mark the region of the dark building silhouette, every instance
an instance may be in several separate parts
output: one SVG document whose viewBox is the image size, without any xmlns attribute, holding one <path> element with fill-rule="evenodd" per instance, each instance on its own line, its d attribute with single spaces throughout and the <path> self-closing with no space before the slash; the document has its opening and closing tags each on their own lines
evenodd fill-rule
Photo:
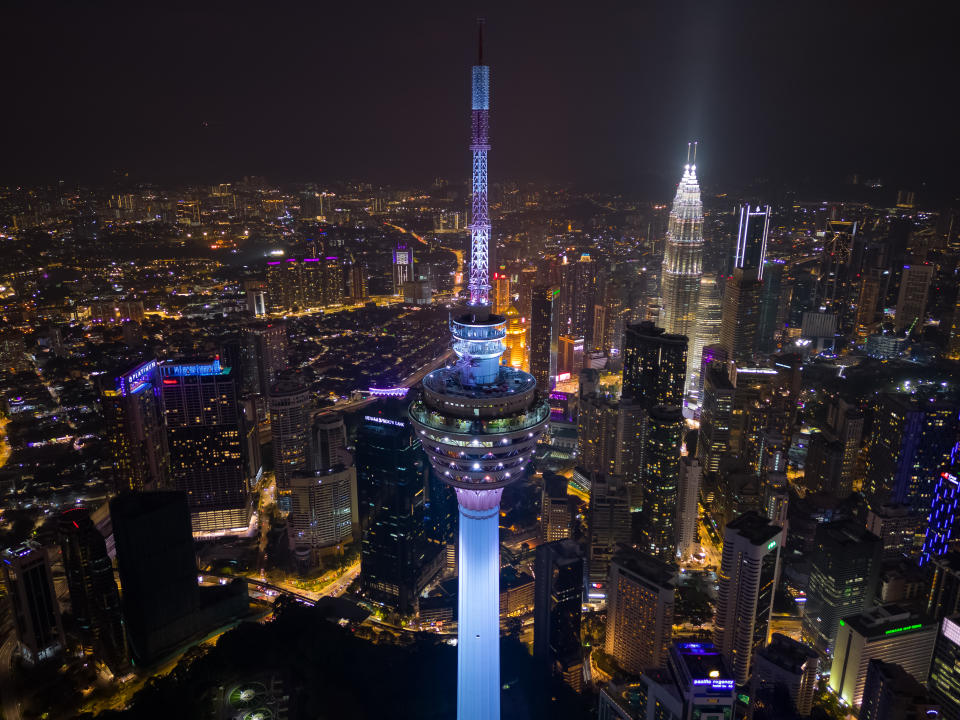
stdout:
<svg viewBox="0 0 960 720">
<path fill-rule="evenodd" d="M 643 456 L 641 483 L 643 490 L 643 509 L 639 516 L 637 542 L 642 550 L 666 562 L 674 561 L 676 551 L 676 538 L 675 525 L 680 476 L 681 448 L 685 424 L 680 407 L 657 406 L 650 409 L 647 417 L 646 447 Z"/>
<path fill-rule="evenodd" d="M 584 573 L 583 559 L 576 542 L 566 539 L 539 545 L 535 551 L 534 657 L 550 666 L 553 671 L 562 674 L 575 690 L 580 690 L 582 683 L 582 653 L 580 637 Z"/>
<path fill-rule="evenodd" d="M 105 540 L 91 519 L 89 511 L 85 508 L 75 508 L 61 514 L 57 525 L 63 563 L 70 595 L 72 614 L 85 646 L 91 648 L 96 656 L 115 672 L 127 664 L 127 648 L 119 594 L 114 575 L 112 562 L 107 552 Z"/>
<path fill-rule="evenodd" d="M 555 385 L 557 372 L 560 314 L 559 288 L 555 286 L 535 286 L 532 290 L 530 324 L 530 372 L 536 380 L 536 387 L 547 393 Z"/>
<path fill-rule="evenodd" d="M 898 664 L 884 662 L 878 659 L 871 659 L 868 664 L 860 711 L 860 720 L 935 720 L 940 716 L 939 705 L 930 698 L 926 688 Z"/>
<path fill-rule="evenodd" d="M 935 642 L 927 683 L 932 699 L 940 704 L 941 716 L 947 720 L 960 720 L 960 614 L 943 618 Z"/>
<path fill-rule="evenodd" d="M 381 403 L 365 416 L 358 432 L 356 458 L 362 522 L 366 517 L 361 559 L 361 583 L 364 594 L 374 601 L 393 608 L 404 614 L 416 612 L 417 599 L 427 580 L 428 544 L 424 527 L 426 460 L 420 442 L 402 411 L 394 408 L 388 403 Z"/>
<path fill-rule="evenodd" d="M 110 500 L 110 509 L 122 590 L 122 604 L 132 661 L 141 666 L 148 665 L 173 652 L 186 641 L 210 631 L 247 611 L 248 602 L 245 582 L 238 579 L 226 586 L 199 588 L 189 509 L 185 494 L 177 491 L 148 493 L 126 493 Z"/>
<path fill-rule="evenodd" d="M 820 524 L 816 531 L 807 602 L 804 607 L 803 628 L 805 639 L 823 655 L 832 648 L 836 638 L 840 620 L 866 611 L 872 604 L 876 593 L 882 554 L 882 544 L 879 538 L 866 530 L 862 523 L 851 519 Z"/>
</svg>

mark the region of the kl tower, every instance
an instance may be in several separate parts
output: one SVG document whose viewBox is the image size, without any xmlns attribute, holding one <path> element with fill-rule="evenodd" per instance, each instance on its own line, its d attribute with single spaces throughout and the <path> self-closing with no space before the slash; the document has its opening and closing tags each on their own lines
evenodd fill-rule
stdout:
<svg viewBox="0 0 960 720">
<path fill-rule="evenodd" d="M 492 313 L 489 298 L 488 247 L 491 229 L 487 201 L 487 176 L 489 92 L 489 67 L 483 63 L 482 21 L 479 23 L 478 64 L 472 67 L 472 126 L 471 145 L 473 176 L 469 302 L 463 312 L 449 321 L 457 363 L 429 373 L 422 382 L 422 398 L 411 404 L 409 414 L 435 472 L 456 491 L 459 508 L 458 675 L 457 720 L 499 720 L 500 712 L 499 609 L 499 510 L 503 487 L 522 479 L 533 455 L 538 436 L 547 428 L 550 407 L 538 392 L 532 375 L 499 363 L 505 350 L 506 318 Z"/>
</svg>

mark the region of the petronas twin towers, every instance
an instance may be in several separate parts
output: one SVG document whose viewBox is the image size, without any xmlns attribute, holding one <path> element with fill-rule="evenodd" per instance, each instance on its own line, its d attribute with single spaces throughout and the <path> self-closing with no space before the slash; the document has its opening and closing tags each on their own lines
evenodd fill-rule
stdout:
<svg viewBox="0 0 960 720">
<path fill-rule="evenodd" d="M 669 333 L 684 335 L 689 338 L 685 394 L 689 396 L 698 387 L 699 363 L 707 330 L 703 325 L 705 314 L 700 312 L 703 246 L 703 209 L 695 164 L 687 163 L 679 183 L 669 218 L 661 277 L 661 289 L 662 307 L 659 324 Z"/>
</svg>

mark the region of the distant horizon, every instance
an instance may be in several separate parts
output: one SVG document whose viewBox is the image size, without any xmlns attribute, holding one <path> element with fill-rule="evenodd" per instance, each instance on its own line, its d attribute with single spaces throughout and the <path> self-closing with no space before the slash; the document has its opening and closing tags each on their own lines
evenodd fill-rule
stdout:
<svg viewBox="0 0 960 720">
<path fill-rule="evenodd" d="M 886 185 L 951 199 L 960 192 L 952 173 L 958 158 L 948 97 L 941 74 L 957 60 L 951 20 L 956 8 L 932 14 L 894 5 L 871 12 L 853 3 L 835 3 L 826 14 L 740 2 L 714 6 L 691 2 L 601 7 L 586 13 L 578 3 L 558 2 L 546 13 L 539 8 L 500 2 L 405 7 L 269 8 L 240 1 L 224 12 L 215 7 L 154 8 L 54 5 L 6 8 L 9 28 L 43 28 L 45 43 L 30 32 L 11 32 L 7 51 L 18 61 L 7 91 L 14 104 L 0 117 L 0 137 L 7 139 L 0 183 L 32 185 L 60 180 L 107 185 L 118 169 L 135 180 L 182 183 L 213 177 L 360 177 L 376 184 L 420 185 L 435 176 L 468 176 L 469 66 L 475 61 L 474 22 L 479 13 L 487 18 L 485 61 L 491 65 L 491 177 L 647 192 L 653 178 L 658 198 L 679 179 L 688 141 L 700 140 L 698 161 L 707 187 L 737 187 L 768 177 L 774 183 L 830 188 L 852 174 L 882 178 Z"/>
</svg>

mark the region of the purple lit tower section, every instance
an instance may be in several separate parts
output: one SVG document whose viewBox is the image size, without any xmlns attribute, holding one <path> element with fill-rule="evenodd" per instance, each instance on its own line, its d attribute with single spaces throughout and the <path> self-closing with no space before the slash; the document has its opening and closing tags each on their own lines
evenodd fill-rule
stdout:
<svg viewBox="0 0 960 720">
<path fill-rule="evenodd" d="M 500 715 L 499 644 L 499 513 L 502 488 L 523 478 L 539 437 L 549 423 L 550 406 L 538 392 L 532 375 L 499 363 L 505 350 L 506 318 L 492 313 L 489 301 L 488 248 L 490 225 L 487 209 L 487 174 L 489 87 L 489 67 L 482 64 L 482 35 L 479 64 L 473 67 L 472 152 L 473 156 L 472 249 L 469 304 L 463 314 L 451 318 L 450 326 L 457 363 L 427 374 L 422 383 L 422 398 L 411 404 L 409 413 L 436 474 L 455 489 L 459 505 L 458 678 L 458 720 L 497 720 Z"/>
</svg>

